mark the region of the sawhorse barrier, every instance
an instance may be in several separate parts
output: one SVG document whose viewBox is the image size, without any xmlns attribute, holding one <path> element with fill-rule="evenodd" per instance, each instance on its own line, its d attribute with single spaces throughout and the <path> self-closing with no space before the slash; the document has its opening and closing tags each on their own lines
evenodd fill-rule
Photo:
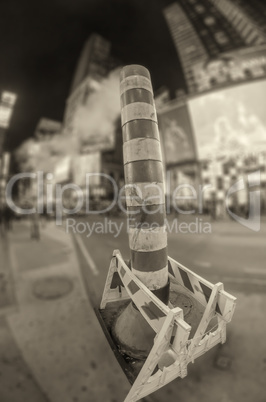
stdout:
<svg viewBox="0 0 266 402">
<path fill-rule="evenodd" d="M 236 303 L 236 298 L 224 291 L 222 283 L 212 284 L 171 258 L 168 258 L 169 278 L 171 283 L 180 285 L 188 295 L 203 306 L 204 312 L 194 335 L 190 337 L 191 327 L 184 319 L 183 311 L 180 307 L 167 306 L 150 291 L 132 272 L 121 256 L 119 250 L 114 250 L 106 281 L 100 306 L 100 312 L 104 314 L 107 304 L 131 300 L 155 333 L 154 343 L 148 356 L 133 384 L 131 389 L 124 402 L 134 402 L 150 394 L 178 377 L 184 378 L 187 374 L 187 365 L 219 343 L 224 343 L 226 339 L 226 324 L 231 321 Z M 208 329 L 209 324 L 215 317 L 216 321 L 215 328 Z"/>
</svg>

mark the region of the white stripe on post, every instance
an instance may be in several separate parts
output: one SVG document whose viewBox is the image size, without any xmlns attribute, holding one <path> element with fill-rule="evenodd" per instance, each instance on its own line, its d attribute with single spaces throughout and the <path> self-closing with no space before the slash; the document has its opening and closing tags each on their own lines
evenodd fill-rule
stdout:
<svg viewBox="0 0 266 402">
<path fill-rule="evenodd" d="M 124 143 L 123 148 L 124 164 L 135 161 L 140 160 L 153 160 L 162 161 L 160 142 L 158 140 L 151 138 L 137 138 L 131 140 Z"/>
<path fill-rule="evenodd" d="M 164 190 L 164 184 L 162 183 L 153 182 L 143 183 L 139 182 L 134 184 L 129 184 L 125 186 L 125 192 L 127 199 L 126 203 L 128 207 L 133 206 L 139 206 L 139 207 L 143 206 L 143 200 L 145 200 L 145 205 L 160 205 L 165 203 Z"/>
<path fill-rule="evenodd" d="M 151 120 L 157 123 L 157 115 L 154 106 L 144 102 L 134 102 L 136 103 L 131 103 L 123 107 L 122 112 L 121 110 L 122 116 L 121 114 L 122 125 L 130 121 L 140 119 L 140 120 L 144 119 Z"/>
<path fill-rule="evenodd" d="M 126 91 L 131 89 L 140 88 L 146 89 L 148 91 L 152 93 L 153 93 L 152 87 L 151 83 L 149 79 L 143 76 L 137 75 L 133 75 L 127 77 L 120 82 L 120 93 L 121 95 Z"/>
</svg>

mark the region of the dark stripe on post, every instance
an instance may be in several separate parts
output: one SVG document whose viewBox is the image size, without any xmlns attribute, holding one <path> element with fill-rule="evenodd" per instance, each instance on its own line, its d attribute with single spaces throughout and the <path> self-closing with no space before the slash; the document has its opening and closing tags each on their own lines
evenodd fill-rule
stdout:
<svg viewBox="0 0 266 402">
<path fill-rule="evenodd" d="M 152 289 L 152 293 L 160 299 L 163 303 L 168 304 L 169 298 L 170 286 L 170 282 L 168 279 L 168 283 L 163 287 L 159 289 L 153 290 Z"/>
<path fill-rule="evenodd" d="M 145 160 L 147 161 L 141 160 L 142 161 L 137 161 L 129 163 L 124 166 L 125 178 L 125 182 L 128 184 L 132 184 L 140 182 L 156 182 L 163 183 L 163 176 L 162 161 Z"/>
<path fill-rule="evenodd" d="M 179 267 L 178 266 L 179 271 L 185 287 L 190 290 L 190 291 L 194 293 L 194 290 L 192 286 L 189 278 L 187 273 L 184 271 Z"/>
<path fill-rule="evenodd" d="M 164 249 L 148 252 L 144 252 L 132 250 L 131 251 L 132 266 L 137 268 L 139 270 L 145 272 L 157 271 L 163 268 L 164 264 L 165 264 L 165 260 L 167 257 L 167 247 L 163 248 Z"/>
<path fill-rule="evenodd" d="M 154 104 L 153 97 L 152 93 L 146 90 L 147 89 L 138 88 L 134 88 L 136 89 L 132 89 L 128 90 L 121 95 L 121 106 L 122 108 L 127 105 L 136 102 L 144 102 L 152 105 Z"/>
<path fill-rule="evenodd" d="M 158 127 L 157 123 L 151 120 L 136 120 L 126 123 L 123 127 L 123 142 L 130 141 L 131 139 L 140 138 L 153 138 L 159 140 L 159 134 Z"/>
</svg>

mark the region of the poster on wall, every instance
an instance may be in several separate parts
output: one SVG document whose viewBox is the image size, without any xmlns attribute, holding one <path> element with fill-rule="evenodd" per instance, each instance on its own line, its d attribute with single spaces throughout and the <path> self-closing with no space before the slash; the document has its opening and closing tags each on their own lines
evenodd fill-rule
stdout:
<svg viewBox="0 0 266 402">
<path fill-rule="evenodd" d="M 195 161 L 196 157 L 196 152 L 192 128 L 186 103 L 178 103 L 178 104 L 166 107 L 158 115 L 159 127 L 161 138 L 163 152 L 166 165 L 173 164 L 177 164 L 189 161 Z"/>
<path fill-rule="evenodd" d="M 200 160 L 211 159 L 240 155 L 246 155 L 252 153 L 260 153 L 266 151 L 266 115 L 265 111 L 266 97 L 266 80 L 264 81 L 255 81 L 209 93 L 190 99 L 188 103 L 197 146 L 197 152 Z"/>
</svg>

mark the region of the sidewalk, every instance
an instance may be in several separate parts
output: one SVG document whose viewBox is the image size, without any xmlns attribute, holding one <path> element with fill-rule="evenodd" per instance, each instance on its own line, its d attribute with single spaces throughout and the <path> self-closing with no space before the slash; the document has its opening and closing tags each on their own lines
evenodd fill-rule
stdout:
<svg viewBox="0 0 266 402">
<path fill-rule="evenodd" d="M 4 399 L 0 398 L 1 402 L 20 402 L 24 399 L 28 402 L 41 402 L 45 401 L 54 402 L 119 402 L 123 400 L 129 389 L 129 385 L 105 339 L 86 294 L 81 280 L 78 263 L 72 243 L 71 238 L 55 227 L 54 223 L 50 223 L 42 230 L 40 242 L 31 240 L 27 222 L 14 223 L 14 230 L 9 234 L 11 262 L 19 311 L 7 315 L 7 321 L 15 341 L 28 367 L 42 392 L 43 399 L 30 394 L 23 398 Z"/>
<path fill-rule="evenodd" d="M 12 309 L 16 308 L 16 300 L 12 284 L 13 282 L 12 278 L 12 274 L 9 268 L 10 264 L 9 253 L 9 245 L 8 236 L 3 234 L 0 227 L 0 315 Z"/>
</svg>

